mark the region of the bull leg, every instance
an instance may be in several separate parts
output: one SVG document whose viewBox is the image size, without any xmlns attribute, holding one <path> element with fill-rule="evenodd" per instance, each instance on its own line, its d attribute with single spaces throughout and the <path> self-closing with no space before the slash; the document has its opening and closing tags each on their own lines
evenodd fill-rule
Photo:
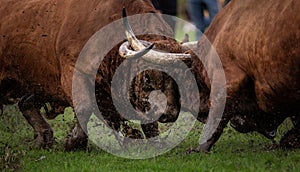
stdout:
<svg viewBox="0 0 300 172">
<path fill-rule="evenodd" d="M 187 153 L 196 152 L 205 152 L 205 153 L 209 152 L 212 147 L 220 137 L 223 132 L 224 129 L 232 116 L 232 111 L 228 110 L 226 106 L 224 107 L 225 102 L 226 98 L 225 84 L 223 79 L 224 77 L 221 71 L 214 71 L 213 78 L 211 82 L 210 103 L 210 109 L 209 113 L 200 143 L 196 149 L 189 149 L 188 148 Z M 227 104 L 231 104 L 229 103 L 233 100 L 228 99 L 226 103 Z M 229 95 L 233 96 L 234 95 L 229 93 Z M 228 95 L 228 91 L 227 89 L 227 93 Z M 225 109 L 225 114 L 224 112 Z"/>
<path fill-rule="evenodd" d="M 40 113 L 40 108 L 35 106 L 34 100 L 34 96 L 32 95 L 28 95 L 30 96 L 24 96 L 18 104 L 19 108 L 23 115 L 31 126 L 33 127 L 34 131 L 34 139 L 37 145 L 43 148 L 51 147 L 53 145 L 54 139 L 53 135 L 53 131 L 49 124 L 43 118 Z"/>
<path fill-rule="evenodd" d="M 80 105 L 76 111 L 77 113 L 75 114 L 77 119 L 77 121 L 72 129 L 66 138 L 65 142 L 64 147 L 66 151 L 84 150 L 87 148 L 88 142 L 88 137 L 85 131 L 87 131 L 87 126 L 88 120 L 92 113 L 91 108 L 86 108 L 90 106 L 84 106 L 85 104 L 81 105 Z"/>
<path fill-rule="evenodd" d="M 85 150 L 87 147 L 88 141 L 88 137 L 84 131 L 79 123 L 80 122 L 77 122 L 71 131 L 68 135 L 66 139 L 64 147 L 66 151 L 83 150 Z"/>
<path fill-rule="evenodd" d="M 76 114 L 77 121 L 75 125 L 66 138 L 64 146 L 66 151 L 83 150 L 87 148 L 88 141 L 88 137 L 86 133 L 84 132 L 87 132 L 87 123 L 89 118 L 92 113 L 92 109 L 90 108 L 88 108 L 83 105 L 84 106 L 81 106 L 77 107 Z M 81 110 L 82 107 L 86 107 L 85 108 Z"/>
<path fill-rule="evenodd" d="M 91 86 L 89 78 L 78 71 L 74 70 L 74 76 L 70 75 L 71 73 L 68 71 L 75 69 L 71 66 L 63 66 L 63 74 L 61 80 L 63 88 L 66 93 L 70 99 L 69 102 L 73 102 L 73 106 L 76 113 L 77 122 L 71 131 L 66 138 L 64 146 L 66 151 L 81 150 L 87 148 L 88 141 L 88 137 L 86 133 L 87 131 L 87 123 L 90 117 L 94 111 L 93 104 L 91 99 L 93 91 L 91 90 L 92 86 Z M 72 96 L 73 101 L 70 100 Z M 74 78 L 74 80 L 71 79 Z M 69 64 L 71 63 L 66 63 Z"/>
<path fill-rule="evenodd" d="M 87 148 L 88 141 L 88 137 L 86 133 L 84 132 L 87 132 L 87 126 L 88 120 L 93 111 L 92 110 L 91 108 L 86 108 L 90 106 L 84 106 L 85 104 L 78 106 L 76 110 L 76 115 L 77 121 L 75 125 L 70 132 L 66 138 L 64 146 L 66 151 L 83 150 Z"/>
<path fill-rule="evenodd" d="M 227 125 L 228 121 L 233 119 L 234 116 L 238 114 L 239 115 L 240 113 L 244 119 L 245 117 L 245 120 L 252 120 L 251 115 L 253 115 L 253 113 L 258 113 L 266 115 L 264 114 L 266 113 L 260 112 L 258 108 L 254 98 L 250 94 L 243 92 L 233 93 L 229 91 L 228 90 L 229 95 L 226 100 L 226 104 L 223 115 L 220 120 L 219 124 L 215 131 L 215 132 L 212 133 L 211 137 L 208 137 L 206 142 L 202 142 L 196 150 L 196 151 L 209 152 L 211 148 L 219 138 L 223 132 L 223 130 Z M 211 113 L 212 117 L 213 117 L 211 122 L 210 121 L 206 121 L 206 125 L 204 131 L 205 132 L 209 132 L 218 121 L 218 119 L 214 119 L 213 120 L 215 112 Z M 211 111 L 215 111 L 218 113 L 217 111 L 223 109 L 219 107 L 218 107 L 214 109 L 211 109 Z M 213 100 L 212 105 L 216 104 L 218 105 L 219 100 Z M 249 110 L 248 111 L 246 107 L 252 107 L 248 109 L 255 109 L 255 111 Z M 209 136 L 209 134 L 204 133 L 203 137 Z M 237 130 L 243 130 L 240 125 L 241 128 L 234 128 Z"/>
<path fill-rule="evenodd" d="M 142 124 L 141 125 L 141 126 L 146 137 L 147 138 L 151 138 L 149 141 L 148 139 L 149 143 L 158 148 L 162 148 L 166 146 L 163 142 L 159 142 L 158 137 L 155 136 L 159 136 L 160 133 L 158 127 L 158 122 L 156 121 L 152 122 L 154 123 Z"/>
<path fill-rule="evenodd" d="M 229 116 L 231 115 L 224 115 L 221 120 L 215 132 L 204 142 L 202 141 L 196 149 L 188 149 L 187 152 L 188 154 L 192 152 L 201 152 L 208 153 L 211 149 L 212 147 L 217 141 L 220 137 L 223 132 L 224 128 L 226 127 L 228 122 L 229 122 L 230 117 Z"/>
<path fill-rule="evenodd" d="M 118 132 L 120 132 L 121 127 L 120 122 L 122 122 L 118 116 L 120 115 L 114 112 L 103 112 L 104 116 L 105 116 L 103 120 L 104 120 L 104 121 L 111 129 L 115 131 L 116 132 L 113 132 L 114 135 L 118 142 L 120 146 L 124 146 L 123 142 L 120 140 L 122 140 Z M 127 132 L 125 135 L 128 134 Z"/>
<path fill-rule="evenodd" d="M 293 125 L 294 123 L 294 128 L 293 128 L 286 133 L 281 139 L 280 142 L 280 146 L 283 148 L 288 148 L 286 149 L 295 148 L 300 148 L 300 116 L 294 116 L 293 118 L 292 116 Z"/>
<path fill-rule="evenodd" d="M 144 139 L 144 137 L 141 131 L 133 128 L 125 123 L 122 124 L 123 130 L 123 131 L 125 135 L 127 138 L 138 139 Z"/>
</svg>

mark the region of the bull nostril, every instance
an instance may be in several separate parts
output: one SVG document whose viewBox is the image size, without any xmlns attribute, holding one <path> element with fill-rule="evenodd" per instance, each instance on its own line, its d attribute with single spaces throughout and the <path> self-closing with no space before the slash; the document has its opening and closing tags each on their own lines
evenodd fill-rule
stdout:
<svg viewBox="0 0 300 172">
<path fill-rule="evenodd" d="M 276 135 L 276 129 L 268 133 L 270 137 L 273 137 L 273 139 Z"/>
<path fill-rule="evenodd" d="M 167 119 L 165 115 L 166 114 L 162 114 L 159 119 L 160 122 L 162 123 L 166 123 Z"/>
</svg>

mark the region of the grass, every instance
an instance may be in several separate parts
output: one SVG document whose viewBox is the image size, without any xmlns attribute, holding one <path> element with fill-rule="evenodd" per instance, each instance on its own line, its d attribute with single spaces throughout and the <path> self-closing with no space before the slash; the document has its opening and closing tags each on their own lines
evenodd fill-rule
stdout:
<svg viewBox="0 0 300 172">
<path fill-rule="evenodd" d="M 196 123 L 189 135 L 182 143 L 172 150 L 160 156 L 148 159 L 140 160 L 135 160 L 120 158 L 112 155 L 103 151 L 91 143 L 86 151 L 70 152 L 63 152 L 63 146 L 64 138 L 73 122 L 73 115 L 71 109 L 66 109 L 65 114 L 58 117 L 50 122 L 55 132 L 56 143 L 52 149 L 48 150 L 35 149 L 32 142 L 33 135 L 32 130 L 15 106 L 6 106 L 4 112 L 0 117 L 0 168 L 4 171 L 12 171 L 16 170 L 21 171 L 298 171 L 300 168 L 300 150 L 292 150 L 288 151 L 279 149 L 273 150 L 266 149 L 273 143 L 256 133 L 244 134 L 239 133 L 227 126 L 221 138 L 213 148 L 209 154 L 196 153 L 189 155 L 184 154 L 187 147 L 196 147 L 201 132 L 202 124 Z M 279 135 L 282 135 L 291 125 L 288 120 L 279 128 Z M 278 142 L 279 137 L 275 138 Z"/>
</svg>

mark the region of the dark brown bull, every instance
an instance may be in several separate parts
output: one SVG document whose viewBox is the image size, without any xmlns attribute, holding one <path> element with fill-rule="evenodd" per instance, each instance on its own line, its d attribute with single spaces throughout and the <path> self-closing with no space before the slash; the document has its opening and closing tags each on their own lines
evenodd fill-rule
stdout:
<svg viewBox="0 0 300 172">
<path fill-rule="evenodd" d="M 46 117 L 53 118 L 67 106 L 77 106 L 76 112 L 84 114 L 91 114 L 93 109 L 88 90 L 92 82 L 96 82 L 96 90 L 97 102 L 104 117 L 112 128 L 119 130 L 123 119 L 113 106 L 110 87 L 112 78 L 116 69 L 125 59 L 118 54 L 119 47 L 115 47 L 108 53 L 99 67 L 96 81 L 86 80 L 86 75 L 90 75 L 88 69 L 78 69 L 78 79 L 84 82 L 79 88 L 80 99 L 73 100 L 72 93 L 72 81 L 76 61 L 80 52 L 90 37 L 103 27 L 120 18 L 123 4 L 130 15 L 148 13 L 157 13 L 149 0 L 138 1 L 132 0 L 123 3 L 119 0 L 101 1 L 80 1 L 49 1 L 45 0 L 35 1 L 20 1 L 14 0 L 1 3 L 0 11 L 1 15 L 0 38 L 0 105 L 9 103 L 9 98 L 20 98 L 19 107 L 24 116 L 34 129 L 34 137 L 37 143 L 44 147 L 53 144 L 53 130 L 40 114 L 40 108 L 44 106 L 46 102 L 50 103 L 52 110 L 46 109 Z M 82 126 L 76 124 L 66 141 L 65 148 L 69 150 L 79 148 L 84 148 L 87 144 L 87 137 L 82 128 L 86 129 L 86 123 Z M 164 36 L 140 36 L 145 40 L 154 42 L 158 48 L 172 52 L 181 52 L 181 47 L 177 42 Z M 162 19 L 158 13 L 147 19 L 152 25 L 139 33 L 145 33 L 154 31 L 173 34 L 170 28 Z M 171 116 L 171 122 L 179 115 L 179 97 L 167 102 L 172 107 L 165 111 L 166 116 Z M 161 89 L 166 95 L 175 96 L 176 85 L 166 86 L 162 83 L 153 89 Z M 156 136 L 157 122 L 143 125 L 147 137 Z M 152 77 L 162 77 L 166 80 L 172 79 L 156 71 L 146 71 L 142 76 L 148 75 Z M 142 111 L 145 110 L 143 105 L 139 107 L 140 101 L 139 93 L 134 93 L 137 99 L 132 99 L 133 104 Z M 85 121 L 89 117 L 76 115 L 81 120 Z M 115 34 L 124 34 L 122 25 L 117 30 L 121 32 Z M 136 86 L 133 82 L 132 91 L 137 90 Z M 107 36 L 113 40 L 114 35 Z M 148 52 L 144 48 L 141 52 Z M 130 54 L 123 54 L 124 58 Z M 140 23 L 132 23 L 137 26 Z M 164 122 L 169 121 L 165 117 Z"/>
<path fill-rule="evenodd" d="M 209 151 L 213 145 L 219 138 L 224 128 L 229 120 L 234 128 L 241 132 L 257 131 L 270 138 L 274 138 L 277 127 L 288 117 L 292 117 L 295 126 L 284 136 L 280 142 L 283 147 L 300 147 L 300 125 L 299 121 L 300 115 L 300 17 L 300 1 L 296 0 L 272 1 L 245 0 L 247 1 L 232 0 L 215 18 L 205 33 L 206 37 L 199 41 L 196 50 L 199 54 L 206 38 L 210 41 L 217 52 L 222 62 L 226 78 L 226 90 L 227 94 L 225 111 L 217 130 L 213 134 L 205 143 L 200 144 L 196 151 Z M 195 73 L 206 78 L 198 68 L 201 64 L 193 65 Z M 219 77 L 218 69 L 213 69 L 212 75 L 214 80 Z M 213 107 L 215 102 L 211 102 Z"/>
</svg>

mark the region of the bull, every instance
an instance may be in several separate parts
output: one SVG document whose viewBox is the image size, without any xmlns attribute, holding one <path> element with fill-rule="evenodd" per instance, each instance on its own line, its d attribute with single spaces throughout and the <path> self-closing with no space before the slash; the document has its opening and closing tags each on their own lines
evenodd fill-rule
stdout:
<svg viewBox="0 0 300 172">
<path fill-rule="evenodd" d="M 181 104 L 182 108 L 190 111 L 196 116 L 199 121 L 207 123 L 204 133 L 209 133 L 196 149 L 191 149 L 187 151 L 201 151 L 208 152 L 216 142 L 229 122 L 233 128 L 240 132 L 244 133 L 256 131 L 270 139 L 275 139 L 277 128 L 285 119 L 290 117 L 293 123 L 293 128 L 286 133 L 280 140 L 280 145 L 285 148 L 300 148 L 300 125 L 299 121 L 300 117 L 300 110 L 299 106 L 300 102 L 300 47 L 300 15 L 298 15 L 300 2 L 296 0 L 288 0 L 276 2 L 244 1 L 232 0 L 215 18 L 205 33 L 205 36 L 196 43 L 183 44 L 187 50 L 190 49 L 195 53 L 192 57 L 192 62 L 190 69 L 195 76 L 200 94 L 189 95 L 191 100 L 196 100 L 196 96 L 201 96 L 199 109 L 186 104 Z M 215 113 L 210 114 L 211 118 L 206 119 L 211 109 L 223 109 L 220 105 L 224 96 L 212 98 L 211 95 L 216 93 L 225 95 L 226 91 L 226 103 L 224 108 L 224 112 L 221 118 Z M 222 65 L 216 64 L 213 60 L 215 55 L 212 50 L 205 48 L 210 41 L 212 49 L 215 49 L 221 61 Z M 216 89 L 216 85 L 222 85 L 223 73 L 227 81 L 223 89 Z M 133 44 L 141 44 L 137 38 Z M 135 50 L 140 50 L 144 47 L 136 47 Z M 197 54 L 201 58 L 195 57 Z"/>
<path fill-rule="evenodd" d="M 34 138 L 37 144 L 43 147 L 51 146 L 54 140 L 52 127 L 46 122 L 41 114 L 40 108 L 45 107 L 46 117 L 51 119 L 62 113 L 66 106 L 77 107 L 76 112 L 84 114 L 93 114 L 92 104 L 89 96 L 90 92 L 81 92 L 90 88 L 91 83 L 95 81 L 97 103 L 102 114 L 110 127 L 116 130 L 120 130 L 120 126 L 125 119 L 117 111 L 113 106 L 113 102 L 111 94 L 111 80 L 117 68 L 125 59 L 143 55 L 153 48 L 153 45 L 148 45 L 137 53 L 129 50 L 119 54 L 117 45 L 105 57 L 97 70 L 96 80 L 92 81 L 86 78 L 89 73 L 89 69 L 81 69 L 75 68 L 79 53 L 92 35 L 105 26 L 122 17 L 121 12 L 124 6 L 130 15 L 148 13 L 156 13 L 155 17 L 147 19 L 152 23 L 148 31 L 154 30 L 163 33 L 172 33 L 172 29 L 168 26 L 149 1 L 136 1 L 132 0 L 122 3 L 118 0 L 108 1 L 50 1 L 46 0 L 20 1 L 15 0 L 3 2 L 0 8 L 1 18 L 0 34 L 1 32 L 0 47 L 0 105 L 8 104 L 10 99 L 19 100 L 18 106 L 23 115 L 34 130 Z M 161 89 L 168 98 L 167 109 L 159 120 L 163 122 L 174 121 L 178 115 L 180 107 L 176 87 L 171 78 L 158 71 L 146 71 L 140 75 L 163 79 L 148 90 L 144 91 L 144 96 L 149 96 L 145 92 L 149 92 L 154 89 Z M 156 47 L 174 53 L 168 54 L 157 52 L 154 56 L 150 54 L 145 58 L 151 61 L 166 61 L 163 59 L 188 59 L 190 55 L 182 54 L 183 50 L 179 43 L 164 36 L 141 36 L 141 39 L 155 43 Z M 86 124 L 81 125 L 77 123 L 66 138 L 65 149 L 70 150 L 83 148 L 87 146 Z M 139 78 L 145 78 L 138 75 L 132 85 L 132 104 L 142 111 L 146 110 L 139 92 L 134 90 L 145 90 Z M 157 121 L 142 126 L 146 137 L 152 137 L 157 135 Z M 76 78 L 83 81 L 78 90 L 72 89 L 73 76 L 76 71 L 78 75 Z M 78 91 L 81 98 L 74 100 L 71 91 Z M 78 120 L 87 120 L 87 116 L 80 116 L 76 113 Z M 46 103 L 50 103 L 51 109 L 47 109 Z M 145 29 L 139 33 L 148 33 Z M 110 35 L 110 39 L 114 39 L 114 35 Z M 118 30 L 123 30 L 121 25 Z"/>
<path fill-rule="evenodd" d="M 300 115 L 300 47 L 300 19 L 299 10 L 300 1 L 294 0 L 286 0 L 278 2 L 250 0 L 244 1 L 233 0 L 217 15 L 205 33 L 206 38 L 203 37 L 198 43 L 194 51 L 200 51 L 206 39 L 210 41 L 212 45 L 216 50 L 222 63 L 226 78 L 226 103 L 224 113 L 221 120 L 213 134 L 196 148 L 195 151 L 209 151 L 221 135 L 222 131 L 229 121 L 232 127 L 238 131 L 244 133 L 256 131 L 271 139 L 275 138 L 277 128 L 286 118 L 290 117 L 293 121 L 294 127 L 283 136 L 280 141 L 281 146 L 287 148 L 294 148 L 300 146 L 300 125 L 299 121 Z M 220 76 L 216 67 L 212 72 L 212 76 L 217 78 Z M 193 66 L 196 73 L 201 74 L 201 70 L 198 64 Z M 206 75 L 201 75 L 204 79 L 208 80 Z M 209 108 L 216 104 L 210 104 Z"/>
</svg>

